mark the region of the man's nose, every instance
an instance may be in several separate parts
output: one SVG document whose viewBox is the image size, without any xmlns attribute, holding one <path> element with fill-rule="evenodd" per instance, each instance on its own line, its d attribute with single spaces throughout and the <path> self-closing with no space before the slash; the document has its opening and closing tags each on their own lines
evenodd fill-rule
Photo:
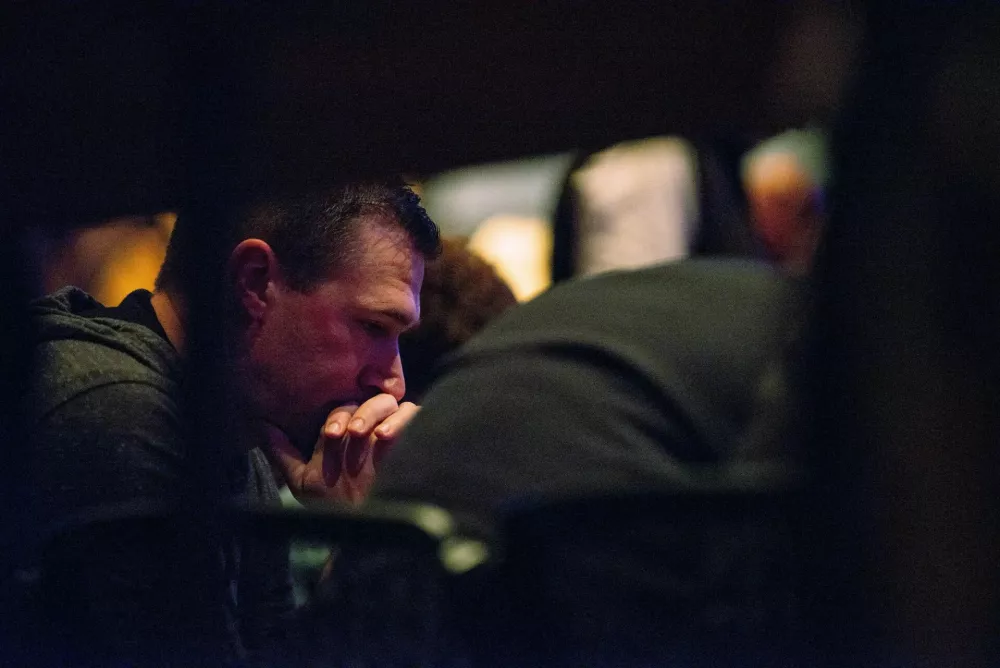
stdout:
<svg viewBox="0 0 1000 668">
<path fill-rule="evenodd" d="M 369 366 L 362 380 L 363 385 L 369 388 L 374 389 L 381 393 L 389 394 L 395 398 L 397 402 L 402 400 L 405 394 L 406 387 L 400 355 L 397 351 L 390 364 L 386 365 L 375 365 Z"/>
</svg>

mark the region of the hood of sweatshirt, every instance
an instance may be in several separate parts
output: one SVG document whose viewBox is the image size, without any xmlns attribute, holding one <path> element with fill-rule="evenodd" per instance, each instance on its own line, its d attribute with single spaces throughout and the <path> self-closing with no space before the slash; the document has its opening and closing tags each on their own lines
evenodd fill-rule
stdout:
<svg viewBox="0 0 1000 668">
<path fill-rule="evenodd" d="M 181 377 L 181 359 L 173 346 L 159 334 L 140 324 L 103 316 L 83 315 L 102 306 L 97 300 L 78 288 L 66 287 L 32 303 L 29 311 L 33 326 L 35 381 L 29 403 L 30 410 L 36 417 L 81 392 L 111 382 L 139 382 L 155 385 L 167 390 L 172 389 Z"/>
</svg>

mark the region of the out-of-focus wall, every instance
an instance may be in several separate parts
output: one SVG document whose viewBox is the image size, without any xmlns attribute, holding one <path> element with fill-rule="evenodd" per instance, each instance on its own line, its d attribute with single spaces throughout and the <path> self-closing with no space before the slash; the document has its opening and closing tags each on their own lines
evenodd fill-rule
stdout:
<svg viewBox="0 0 1000 668">
<path fill-rule="evenodd" d="M 43 290 L 50 292 L 66 285 L 73 285 L 86 291 L 106 305 L 116 305 L 130 292 L 138 288 L 152 289 L 176 219 L 173 213 L 162 213 L 157 215 L 116 218 L 97 225 L 75 229 L 58 238 L 47 240 L 41 261 Z"/>
</svg>

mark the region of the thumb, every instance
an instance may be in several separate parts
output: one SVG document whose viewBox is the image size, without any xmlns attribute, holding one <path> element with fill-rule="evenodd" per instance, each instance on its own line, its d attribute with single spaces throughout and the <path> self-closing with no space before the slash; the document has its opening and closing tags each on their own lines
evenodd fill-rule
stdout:
<svg viewBox="0 0 1000 668">
<path fill-rule="evenodd" d="M 302 477 L 306 462 L 304 455 L 294 446 L 286 433 L 278 427 L 270 423 L 264 423 L 268 456 L 284 477 L 291 488 Z"/>
</svg>

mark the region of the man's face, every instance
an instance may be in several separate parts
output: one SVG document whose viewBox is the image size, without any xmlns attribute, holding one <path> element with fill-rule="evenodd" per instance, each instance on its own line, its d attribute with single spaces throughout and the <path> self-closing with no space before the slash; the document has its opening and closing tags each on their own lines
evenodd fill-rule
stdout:
<svg viewBox="0 0 1000 668">
<path fill-rule="evenodd" d="M 279 278 L 272 283 L 273 297 L 249 341 L 247 378 L 249 399 L 260 416 L 284 430 L 299 448 L 311 449 L 330 410 L 345 404 L 361 402 L 382 392 L 401 400 L 406 390 L 398 350 L 398 336 L 419 320 L 419 294 L 424 271 L 423 257 L 413 246 L 407 232 L 376 214 L 361 219 L 356 230 L 360 249 L 334 276 L 306 292 L 295 291 Z"/>
</svg>

